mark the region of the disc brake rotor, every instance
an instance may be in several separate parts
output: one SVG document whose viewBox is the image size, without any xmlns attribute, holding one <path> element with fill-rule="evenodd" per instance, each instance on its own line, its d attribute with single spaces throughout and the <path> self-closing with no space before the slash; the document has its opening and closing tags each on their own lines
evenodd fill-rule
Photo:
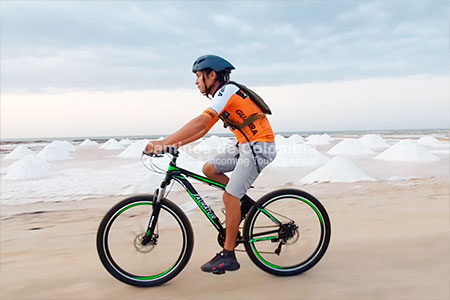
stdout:
<svg viewBox="0 0 450 300">
<path fill-rule="evenodd" d="M 137 251 L 143 253 L 147 253 L 151 251 L 155 246 L 155 244 L 149 243 L 147 245 L 143 245 L 142 242 L 141 242 L 145 235 L 145 233 L 141 233 L 143 234 L 138 234 L 134 239 L 134 246 Z"/>
</svg>

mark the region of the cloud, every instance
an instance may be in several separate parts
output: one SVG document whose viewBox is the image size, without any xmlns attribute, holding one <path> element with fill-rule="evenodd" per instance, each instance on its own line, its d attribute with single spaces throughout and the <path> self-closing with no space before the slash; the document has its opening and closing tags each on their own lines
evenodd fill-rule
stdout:
<svg viewBox="0 0 450 300">
<path fill-rule="evenodd" d="M 206 6 L 204 1 L 176 2 L 132 2 L 118 1 L 111 3 L 99 1 L 69 2 L 2 2 L 1 61 L 1 77 L 2 93 L 20 90 L 36 91 L 49 89 L 92 90 L 192 87 L 191 65 L 194 59 L 206 53 L 223 55 L 238 68 L 232 75 L 250 84 L 285 84 L 373 77 L 404 76 L 423 74 L 448 74 L 448 2 L 436 0 L 414 2 L 400 1 L 296 1 L 274 2 L 242 2 L 239 6 L 229 5 L 229 2 L 215 1 Z"/>
<path fill-rule="evenodd" d="M 385 4 L 381 1 L 376 2 L 368 2 L 370 3 L 365 2 L 357 6 L 353 9 L 342 13 L 337 16 L 337 21 L 363 21 L 367 22 L 369 20 L 384 21 L 384 22 L 388 21 L 391 15 L 386 9 Z"/>
</svg>

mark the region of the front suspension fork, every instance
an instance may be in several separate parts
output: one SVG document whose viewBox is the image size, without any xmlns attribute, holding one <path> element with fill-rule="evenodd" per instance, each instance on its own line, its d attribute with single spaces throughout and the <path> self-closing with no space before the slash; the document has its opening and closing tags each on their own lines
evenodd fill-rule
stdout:
<svg viewBox="0 0 450 300">
<path fill-rule="evenodd" d="M 165 187 L 163 188 L 155 190 L 152 207 L 153 208 L 147 228 L 145 235 L 142 240 L 142 244 L 145 245 L 152 241 L 153 242 L 157 242 L 152 240 L 155 236 L 155 230 L 157 222 L 158 222 L 159 214 L 161 207 L 161 201 L 165 192 Z"/>
</svg>

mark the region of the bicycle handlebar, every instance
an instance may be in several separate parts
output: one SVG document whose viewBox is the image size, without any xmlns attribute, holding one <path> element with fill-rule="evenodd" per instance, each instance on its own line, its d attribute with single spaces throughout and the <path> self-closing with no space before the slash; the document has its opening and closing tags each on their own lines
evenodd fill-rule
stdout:
<svg viewBox="0 0 450 300">
<path fill-rule="evenodd" d="M 144 150 L 143 153 L 145 155 L 152 157 L 162 157 L 165 153 L 173 155 L 174 157 L 178 157 L 179 153 L 179 152 L 176 147 L 172 146 L 170 146 L 163 149 L 163 150 L 156 153 L 148 152 Z"/>
</svg>

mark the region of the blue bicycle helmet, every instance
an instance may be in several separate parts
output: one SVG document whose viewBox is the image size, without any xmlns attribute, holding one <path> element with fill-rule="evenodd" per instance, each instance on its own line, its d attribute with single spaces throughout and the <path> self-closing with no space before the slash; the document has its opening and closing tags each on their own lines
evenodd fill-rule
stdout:
<svg viewBox="0 0 450 300">
<path fill-rule="evenodd" d="M 217 72 L 224 71 L 228 71 L 226 72 L 230 73 L 232 72 L 230 71 L 235 69 L 233 65 L 226 60 L 218 56 L 214 55 L 203 55 L 196 60 L 193 65 L 192 70 L 193 73 L 204 70 L 205 69 L 211 69 Z"/>
</svg>

